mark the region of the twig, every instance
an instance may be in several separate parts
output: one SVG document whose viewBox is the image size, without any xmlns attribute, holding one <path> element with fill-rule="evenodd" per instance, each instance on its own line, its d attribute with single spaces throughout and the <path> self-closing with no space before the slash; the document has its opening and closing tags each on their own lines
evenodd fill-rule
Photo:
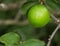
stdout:
<svg viewBox="0 0 60 46">
<path fill-rule="evenodd" d="M 0 11 L 5 10 L 3 11 L 10 10 L 17 9 L 18 7 L 18 3 L 11 3 L 7 5 L 8 4 L 1 3 L 0 6 Z"/>
<path fill-rule="evenodd" d="M 56 18 L 53 14 L 51 14 L 51 18 L 57 23 L 55 24 L 59 24 L 60 23 L 60 19 Z"/>
<path fill-rule="evenodd" d="M 22 0 L 20 4 L 20 1 L 18 5 L 19 5 L 19 10 L 15 18 L 16 21 L 18 21 L 22 15 L 21 8 L 21 6 L 28 0 Z"/>
<path fill-rule="evenodd" d="M 17 9 L 21 6 L 22 6 L 23 3 L 27 1 L 26 0 L 22 0 L 16 3 L 4 4 L 6 3 L 0 3 L 0 12 L 2 10 L 6 11 L 7 10 L 12 10 Z"/>
<path fill-rule="evenodd" d="M 52 19 L 56 21 L 58 20 L 52 13 L 51 15 Z"/>
<path fill-rule="evenodd" d="M 0 25 L 18 25 L 23 26 L 28 24 L 28 20 L 23 21 L 19 22 L 17 22 L 14 20 L 0 20 Z"/>
<path fill-rule="evenodd" d="M 60 15 L 60 11 L 56 11 L 50 10 L 51 12 L 52 13 L 56 15 Z"/>
<path fill-rule="evenodd" d="M 60 24 L 58 24 L 58 25 L 51 35 L 49 39 L 47 40 L 49 40 L 47 44 L 47 46 L 50 46 L 52 40 L 56 33 L 60 27 Z"/>
<path fill-rule="evenodd" d="M 17 14 L 15 18 L 16 21 L 18 21 L 21 17 L 22 16 L 21 9 L 20 9 Z"/>
<path fill-rule="evenodd" d="M 57 18 L 52 14 L 51 15 L 52 19 L 56 21 L 57 22 L 60 20 Z"/>
<path fill-rule="evenodd" d="M 12 25 L 16 24 L 21 26 L 26 25 L 29 23 L 27 22 L 29 21 L 25 20 L 21 22 L 18 21 L 21 15 L 22 15 L 21 11 L 20 7 L 21 9 L 21 6 L 28 0 L 22 0 L 16 3 L 5 4 L 3 3 L 0 4 L 0 10 L 13 10 L 18 8 L 19 10 L 14 20 L 0 20 L 0 25 Z"/>
</svg>

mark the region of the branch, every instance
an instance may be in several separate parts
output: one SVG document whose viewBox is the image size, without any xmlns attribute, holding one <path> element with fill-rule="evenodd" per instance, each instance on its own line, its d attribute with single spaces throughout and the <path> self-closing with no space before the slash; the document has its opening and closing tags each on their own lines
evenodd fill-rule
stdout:
<svg viewBox="0 0 60 46">
<path fill-rule="evenodd" d="M 51 15 L 52 19 L 56 21 L 56 22 L 59 21 L 58 18 L 56 18 L 52 13 Z"/>
<path fill-rule="evenodd" d="M 0 4 L 0 10 L 6 10 L 4 11 L 9 10 L 19 9 L 19 10 L 14 20 L 0 20 L 0 25 L 12 25 L 16 24 L 21 26 L 24 25 L 28 24 L 28 21 L 27 20 L 20 22 L 18 21 L 22 14 L 21 11 L 21 6 L 28 0 L 22 0 L 16 3 L 5 4 L 3 3 Z"/>
<path fill-rule="evenodd" d="M 55 21 L 56 24 L 59 24 L 60 23 L 60 19 L 56 18 L 53 14 L 51 14 L 51 18 Z"/>
<path fill-rule="evenodd" d="M 50 9 L 51 13 L 55 14 L 56 15 L 60 15 L 60 11 L 55 11 Z"/>
<path fill-rule="evenodd" d="M 28 20 L 23 21 L 19 22 L 17 22 L 14 20 L 0 20 L 0 25 L 18 25 L 23 26 L 29 24 L 28 21 Z"/>
<path fill-rule="evenodd" d="M 18 21 L 21 17 L 22 16 L 21 7 L 26 1 L 27 3 L 27 0 L 22 0 L 21 3 L 19 1 L 19 6 L 20 4 L 19 8 L 20 8 L 15 18 L 16 21 Z"/>
<path fill-rule="evenodd" d="M 2 10 L 6 10 L 4 11 L 9 10 L 13 10 L 18 8 L 18 3 L 13 3 L 6 5 L 8 4 L 1 3 L 0 6 L 0 12 Z"/>
<path fill-rule="evenodd" d="M 21 9 L 20 9 L 17 14 L 15 18 L 16 22 L 17 21 L 21 18 L 22 14 Z"/>
<path fill-rule="evenodd" d="M 60 24 L 58 24 L 58 25 L 51 35 L 49 39 L 47 40 L 49 40 L 47 44 L 47 46 L 50 46 L 52 40 L 56 33 L 60 27 Z"/>
<path fill-rule="evenodd" d="M 6 10 L 4 11 L 8 10 L 12 10 L 17 9 L 22 6 L 25 1 L 26 3 L 26 0 L 22 0 L 16 3 L 5 4 L 3 3 L 0 4 L 0 10 Z"/>
</svg>

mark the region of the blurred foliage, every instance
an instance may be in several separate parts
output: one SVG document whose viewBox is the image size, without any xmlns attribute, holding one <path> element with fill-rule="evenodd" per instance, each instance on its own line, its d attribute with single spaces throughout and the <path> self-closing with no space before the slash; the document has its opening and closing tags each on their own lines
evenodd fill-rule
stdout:
<svg viewBox="0 0 60 46">
<path fill-rule="evenodd" d="M 25 41 L 24 41 L 21 46 L 45 46 L 45 43 L 42 41 L 35 39 L 30 39 Z"/>
<path fill-rule="evenodd" d="M 4 11 L 0 11 L 0 19 L 5 19 L 6 17 L 6 12 Z"/>
<path fill-rule="evenodd" d="M 31 1 L 40 1 L 38 0 L 27 0 L 28 2 Z"/>
<path fill-rule="evenodd" d="M 19 0 L 2 0 L 2 2 L 7 4 L 11 3 L 15 3 L 21 1 Z"/>
<path fill-rule="evenodd" d="M 18 34 L 17 36 L 17 34 L 13 32 L 8 32 L 10 33 L 7 33 L 0 37 L 0 42 L 4 43 L 6 46 L 10 46 L 11 45 L 12 46 L 13 44 L 17 44 L 20 38 Z"/>
<path fill-rule="evenodd" d="M 46 5 L 48 9 L 53 11 L 54 12 L 60 12 L 60 5 L 57 1 L 57 4 L 55 0 L 46 0 Z"/>
<path fill-rule="evenodd" d="M 22 7 L 21 8 L 23 15 L 26 15 L 30 8 L 34 5 L 40 2 L 36 1 L 30 1 L 25 3 L 24 3 Z"/>
<path fill-rule="evenodd" d="M 45 27 L 42 27 L 42 28 L 35 28 L 29 24 L 25 26 L 9 25 L 8 26 L 0 26 L 0 35 L 1 37 L 0 37 L 0 46 L 4 46 L 4 42 L 6 42 L 7 41 L 10 45 L 6 45 L 6 46 L 20 46 L 20 44 L 21 44 L 21 46 L 28 46 L 31 45 L 31 46 L 36 46 L 37 45 L 37 46 L 45 46 L 45 43 L 47 43 L 49 36 L 53 31 L 56 28 L 57 25 L 55 24 L 54 21 L 52 21 L 49 23 Z M 27 13 L 32 6 L 38 3 L 40 3 L 39 0 L 27 0 L 27 2 L 22 5 L 22 7 L 21 7 L 21 12 L 22 12 L 22 14 L 24 17 L 26 17 L 27 20 Z M 46 0 L 46 4 L 45 4 L 49 10 L 53 10 L 54 12 L 60 12 L 60 0 Z M 17 13 L 17 12 L 19 9 L 16 9 L 16 10 L 0 11 L 0 19 L 14 19 Z M 59 31 L 60 29 L 60 28 L 53 39 L 51 44 L 51 46 L 60 46 L 60 36 L 59 36 L 60 35 L 60 31 Z M 16 3 L 16 2 L 19 2 L 20 0 L 2 0 L 2 3 L 9 4 L 9 3 Z M 13 45 L 9 43 L 12 43 L 11 41 L 15 42 L 15 41 L 23 42 L 23 44 L 20 43 L 14 44 Z M 10 34 L 8 32 L 15 32 Z M 17 38 L 16 35 L 20 35 Z M 34 39 L 34 40 L 29 40 L 29 39 Z M 13 38 L 13 39 L 10 39 L 10 38 Z M 20 36 L 20 39 L 19 39 Z M 16 34 L 15 34 L 16 33 Z M 16 37 L 16 38 L 15 37 Z M 6 41 L 5 40 L 6 40 Z M 7 40 L 8 40 L 8 41 Z M 41 40 L 42 40 L 42 41 Z M 42 42 L 43 41 L 43 42 Z"/>
</svg>

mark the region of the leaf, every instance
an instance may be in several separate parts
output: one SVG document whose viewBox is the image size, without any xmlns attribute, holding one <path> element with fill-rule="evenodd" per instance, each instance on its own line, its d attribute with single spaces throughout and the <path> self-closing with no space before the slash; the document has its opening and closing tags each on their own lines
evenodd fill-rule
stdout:
<svg viewBox="0 0 60 46">
<path fill-rule="evenodd" d="M 20 46 L 17 44 L 8 44 L 5 46 Z"/>
<path fill-rule="evenodd" d="M 60 5 L 60 0 L 53 0 L 54 2 Z"/>
<path fill-rule="evenodd" d="M 7 45 L 9 44 L 13 44 L 18 43 L 20 39 L 19 35 L 13 32 L 8 32 L 10 33 L 7 33 L 1 36 L 0 38 L 0 42 L 1 42 Z"/>
<path fill-rule="evenodd" d="M 33 37 L 34 29 L 31 25 L 26 25 L 28 26 L 22 27 L 20 32 L 24 34 L 25 36 L 25 40 L 28 39 L 36 37 L 34 35 Z M 24 39 L 23 36 L 22 39 Z"/>
<path fill-rule="evenodd" d="M 34 32 L 34 28 L 30 25 L 27 25 L 22 27 L 18 26 L 14 26 L 12 27 L 7 31 L 12 31 L 17 33 L 21 36 L 22 40 L 23 41 L 27 39 L 34 38 L 36 36 L 33 36 Z"/>
<path fill-rule="evenodd" d="M 40 2 L 33 1 L 29 1 L 31 2 L 26 2 L 21 8 L 22 14 L 25 15 L 26 15 L 29 9 L 34 5 Z"/>
<path fill-rule="evenodd" d="M 59 5 L 52 0 L 46 0 L 46 4 L 48 8 L 49 9 L 55 11 L 53 12 L 57 12 L 60 11 L 60 5 Z"/>
<path fill-rule="evenodd" d="M 45 45 L 44 41 L 42 41 L 35 39 L 31 39 L 24 41 L 22 44 L 22 46 L 45 46 Z"/>
</svg>

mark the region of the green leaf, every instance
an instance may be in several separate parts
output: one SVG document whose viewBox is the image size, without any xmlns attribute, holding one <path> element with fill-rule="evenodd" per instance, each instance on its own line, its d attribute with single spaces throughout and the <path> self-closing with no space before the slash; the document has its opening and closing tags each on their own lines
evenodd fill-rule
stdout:
<svg viewBox="0 0 60 46">
<path fill-rule="evenodd" d="M 31 2 L 26 2 L 21 8 L 22 14 L 25 15 L 26 15 L 29 9 L 34 5 L 40 2 L 33 1 L 29 1 Z"/>
<path fill-rule="evenodd" d="M 31 39 L 24 41 L 22 44 L 22 46 L 45 46 L 45 45 L 44 41 L 42 41 L 35 39 Z"/>
<path fill-rule="evenodd" d="M 51 0 L 58 4 L 60 5 L 60 0 Z"/>
<path fill-rule="evenodd" d="M 12 27 L 7 31 L 11 31 L 16 32 L 21 36 L 22 40 L 23 41 L 27 39 L 34 38 L 36 36 L 32 34 L 34 34 L 34 29 L 31 25 L 27 25 L 22 27 L 18 26 L 14 26 Z"/>
<path fill-rule="evenodd" d="M 33 37 L 34 29 L 31 25 L 26 25 L 28 26 L 22 27 L 20 32 L 24 34 L 25 38 L 25 40 L 28 39 L 36 37 L 34 35 Z M 23 36 L 22 39 L 24 39 Z"/>
<path fill-rule="evenodd" d="M 19 44 L 8 44 L 5 46 L 19 46 Z"/>
<path fill-rule="evenodd" d="M 48 8 L 49 9 L 55 11 L 53 12 L 57 12 L 60 11 L 60 5 L 59 5 L 52 0 L 46 0 L 46 4 Z"/>
<path fill-rule="evenodd" d="M 1 36 L 0 38 L 0 42 L 1 42 L 7 45 L 9 44 L 13 44 L 18 43 L 20 39 L 19 35 L 13 32 L 8 32 L 10 33 L 7 33 Z"/>
</svg>

